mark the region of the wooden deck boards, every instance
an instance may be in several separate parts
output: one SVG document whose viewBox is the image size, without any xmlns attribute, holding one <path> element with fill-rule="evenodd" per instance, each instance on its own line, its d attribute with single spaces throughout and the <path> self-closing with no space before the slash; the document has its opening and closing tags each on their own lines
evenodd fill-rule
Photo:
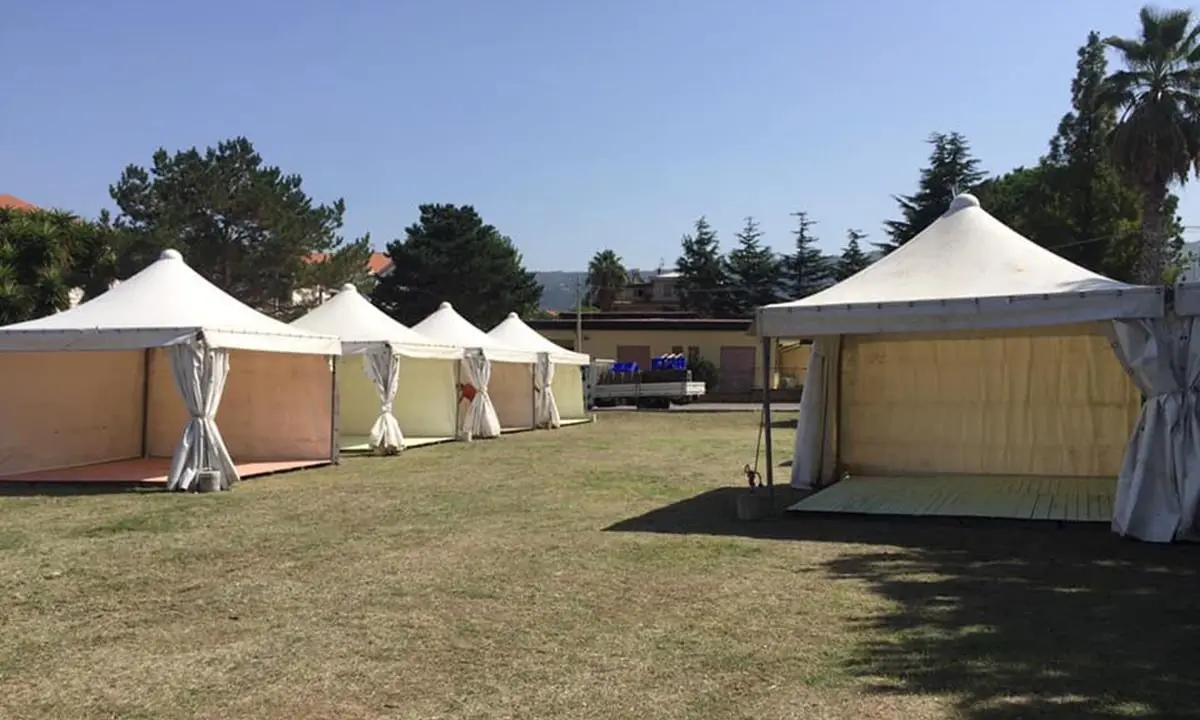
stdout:
<svg viewBox="0 0 1200 720">
<path fill-rule="evenodd" d="M 843 480 L 808 497 L 792 506 L 792 511 L 925 516 L 980 517 L 1092 522 L 1110 522 L 1116 481 L 1108 478 L 975 476 L 911 476 L 871 477 L 862 476 Z"/>
</svg>

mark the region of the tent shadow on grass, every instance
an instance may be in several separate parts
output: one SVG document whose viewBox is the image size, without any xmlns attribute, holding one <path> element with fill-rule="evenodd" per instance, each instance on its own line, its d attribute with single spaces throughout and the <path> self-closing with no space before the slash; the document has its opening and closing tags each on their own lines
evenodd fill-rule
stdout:
<svg viewBox="0 0 1200 720">
<path fill-rule="evenodd" d="M 954 695 L 960 716 L 977 720 L 1052 718 L 1183 717 L 1196 713 L 1194 702 L 1200 692 L 1200 547 L 1147 545 L 1119 539 L 1103 524 L 805 515 L 781 516 L 755 522 L 736 521 L 734 505 L 739 488 L 722 488 L 613 525 L 609 531 L 712 535 L 845 544 L 845 551 L 820 565 L 826 578 L 863 582 L 895 608 L 889 612 L 849 620 L 865 638 L 847 662 L 850 673 L 870 680 L 875 693 Z"/>
<path fill-rule="evenodd" d="M 56 497 L 141 493 L 167 493 L 166 485 L 156 486 L 139 483 L 107 482 L 18 482 L 0 481 L 0 497 L 14 497 L 33 496 Z"/>
</svg>

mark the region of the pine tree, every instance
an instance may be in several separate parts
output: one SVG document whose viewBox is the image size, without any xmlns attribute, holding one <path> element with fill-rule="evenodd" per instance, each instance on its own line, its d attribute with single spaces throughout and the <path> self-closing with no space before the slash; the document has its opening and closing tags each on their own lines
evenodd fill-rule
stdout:
<svg viewBox="0 0 1200 720">
<path fill-rule="evenodd" d="M 727 265 L 731 287 L 731 310 L 738 315 L 749 315 L 758 307 L 780 301 L 783 269 L 782 264 L 770 247 L 761 244 L 763 234 L 754 218 L 747 217 L 743 229 L 736 235 L 739 246 L 728 254 Z"/>
<path fill-rule="evenodd" d="M 415 324 L 435 310 L 442 301 L 447 301 L 465 318 L 481 328 L 490 328 L 500 323 L 510 311 L 527 318 L 539 307 L 543 289 L 533 273 L 525 269 L 522 256 L 511 239 L 483 220 L 472 205 L 424 204 L 419 206 L 419 219 L 405 230 L 405 235 L 392 241 L 387 247 L 393 270 L 380 280 L 373 292 L 373 302 L 403 324 Z"/>
<path fill-rule="evenodd" d="M 811 230 L 817 222 L 810 218 L 807 212 L 799 211 L 791 214 L 797 221 L 797 228 L 791 232 L 795 238 L 795 251 L 785 258 L 785 275 L 788 295 L 794 299 L 800 299 L 827 287 L 831 278 L 831 267 L 829 259 L 825 257 L 816 245 L 817 239 Z"/>
<path fill-rule="evenodd" d="M 927 167 L 921 170 L 918 191 L 912 196 L 896 196 L 903 219 L 888 221 L 884 225 L 891 241 L 875 245 L 885 253 L 893 251 L 913 238 L 944 213 L 955 195 L 971 190 L 985 178 L 986 174 L 979 169 L 979 160 L 972 156 L 967 138 L 956 132 L 932 134 L 928 141 L 933 147 Z"/>
<path fill-rule="evenodd" d="M 835 274 L 836 280 L 840 282 L 854 275 L 867 267 L 872 263 L 861 247 L 861 242 L 868 236 L 864 233 L 855 229 L 848 229 L 847 234 L 847 243 L 838 259 Z"/>
<path fill-rule="evenodd" d="M 696 221 L 693 234 L 685 235 L 681 242 L 682 253 L 675 264 L 680 276 L 676 284 L 682 307 L 703 317 L 721 317 L 731 314 L 730 287 L 728 273 L 719 249 L 719 243 L 716 233 L 703 216 Z"/>
</svg>

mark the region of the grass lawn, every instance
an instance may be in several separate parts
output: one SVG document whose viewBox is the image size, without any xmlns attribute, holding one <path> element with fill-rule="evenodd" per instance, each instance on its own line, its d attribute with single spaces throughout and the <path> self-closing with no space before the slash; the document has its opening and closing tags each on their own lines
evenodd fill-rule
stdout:
<svg viewBox="0 0 1200 720">
<path fill-rule="evenodd" d="M 340 468 L 251 480 L 221 495 L 126 494 L 0 498 L 0 718 L 339 718 L 701 718 L 706 719 L 1179 717 L 1195 712 L 1200 690 L 1200 551 L 1191 547 L 1156 547 L 1121 541 L 1099 527 L 800 517 L 739 524 L 732 505 L 741 465 L 753 458 L 756 414 L 608 413 L 595 425 L 415 450 L 402 457 L 347 459 Z M 778 432 L 779 461 L 787 459 L 791 432 Z"/>
</svg>

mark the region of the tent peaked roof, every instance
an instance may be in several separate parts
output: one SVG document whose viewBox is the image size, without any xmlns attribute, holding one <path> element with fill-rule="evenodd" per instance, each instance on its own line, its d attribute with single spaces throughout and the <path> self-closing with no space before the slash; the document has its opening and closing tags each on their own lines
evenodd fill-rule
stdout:
<svg viewBox="0 0 1200 720">
<path fill-rule="evenodd" d="M 360 294 L 354 284 L 345 284 L 336 295 L 294 322 L 290 326 L 311 332 L 338 336 L 341 340 L 343 353 L 351 354 L 364 352 L 372 348 L 387 345 L 400 355 L 425 358 L 454 358 L 462 356 L 463 348 L 433 341 L 393 319 Z"/>
<path fill-rule="evenodd" d="M 163 252 L 159 259 L 132 277 L 93 299 L 60 313 L 0 328 L 0 350 L 14 351 L 85 350 L 111 350 L 159 347 L 188 342 L 200 334 L 210 347 L 264 351 L 340 355 L 340 343 L 336 337 L 311 333 L 288 325 L 258 312 L 222 291 L 188 266 L 178 251 L 170 249 Z"/>
<path fill-rule="evenodd" d="M 907 243 L 856 274 L 823 291 L 798 300 L 764 306 L 758 310 L 757 326 L 760 335 L 780 337 L 832 334 L 1017 327 L 1140 317 L 1158 317 L 1164 312 L 1161 288 L 1126 284 L 1095 273 L 1074 264 L 1015 232 L 985 211 L 975 197 L 965 194 L 955 197 L 946 213 Z"/>
<path fill-rule="evenodd" d="M 458 314 L 448 302 L 442 302 L 435 311 L 413 327 L 414 331 L 433 341 L 470 349 L 481 349 L 489 359 L 508 362 L 532 363 L 536 361 L 536 353 L 516 348 L 491 337 Z"/>
<path fill-rule="evenodd" d="M 549 354 L 552 362 L 564 364 L 589 365 L 592 359 L 587 354 L 570 351 L 555 343 L 531 328 L 518 317 L 516 313 L 509 313 L 505 320 L 488 332 L 489 336 L 513 347 L 539 352 L 545 352 Z"/>
</svg>

